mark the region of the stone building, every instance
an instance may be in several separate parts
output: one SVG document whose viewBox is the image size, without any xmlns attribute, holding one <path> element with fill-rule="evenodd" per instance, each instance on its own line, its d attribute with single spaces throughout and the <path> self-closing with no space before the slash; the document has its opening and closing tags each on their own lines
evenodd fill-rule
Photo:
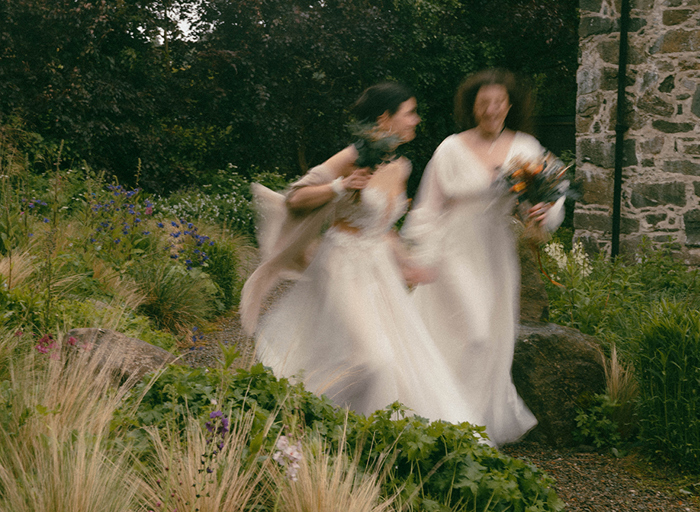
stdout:
<svg viewBox="0 0 700 512">
<path fill-rule="evenodd" d="M 700 264 L 700 98 L 700 0 L 630 0 L 624 111 L 622 123 L 625 127 L 622 157 L 622 179 L 619 232 L 619 254 L 631 254 L 644 236 L 657 243 L 669 242 L 683 259 L 691 264 Z M 577 181 L 582 185 L 583 197 L 577 204 L 574 216 L 575 238 L 582 241 L 589 252 L 610 251 L 612 236 L 613 183 L 616 138 L 621 0 L 580 0 L 580 48 L 576 118 Z"/>
</svg>

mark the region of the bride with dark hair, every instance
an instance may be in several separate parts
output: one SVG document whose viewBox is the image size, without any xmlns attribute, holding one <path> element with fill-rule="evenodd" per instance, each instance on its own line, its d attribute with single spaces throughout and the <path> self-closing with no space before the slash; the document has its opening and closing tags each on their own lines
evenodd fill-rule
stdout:
<svg viewBox="0 0 700 512">
<path fill-rule="evenodd" d="M 411 171 L 410 161 L 393 153 L 397 146 L 412 140 L 419 121 L 414 94 L 400 84 L 387 82 L 368 88 L 353 107 L 353 115 L 369 135 L 359 144 L 352 144 L 314 168 L 281 195 L 257 185 L 254 189 L 261 217 L 259 236 L 263 261 L 244 286 L 241 304 L 241 320 L 248 333 L 255 332 L 258 358 L 279 377 L 300 377 L 310 391 L 327 396 L 336 403 L 367 415 L 398 400 L 420 416 L 456 422 L 475 419 L 457 390 L 456 382 L 428 334 L 410 300 L 404 279 L 413 277 L 411 268 L 405 265 L 393 226 L 407 209 L 406 181 Z M 257 325 L 261 301 L 270 288 L 283 276 L 299 278 L 293 287 Z M 365 153 L 384 143 L 385 150 L 380 162 L 374 167 Z M 330 224 L 312 258 L 309 253 L 325 224 Z"/>
</svg>

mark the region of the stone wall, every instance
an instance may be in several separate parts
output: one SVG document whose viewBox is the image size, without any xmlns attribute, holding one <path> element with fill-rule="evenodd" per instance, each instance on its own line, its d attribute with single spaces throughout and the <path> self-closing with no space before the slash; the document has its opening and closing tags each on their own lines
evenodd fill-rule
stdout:
<svg viewBox="0 0 700 512">
<path fill-rule="evenodd" d="M 631 253 L 644 236 L 655 242 L 671 242 L 688 264 L 700 264 L 700 97 L 700 0 L 631 0 L 631 15 L 626 83 L 626 113 L 624 124 L 629 127 L 624 144 L 620 254 Z M 589 252 L 609 251 L 611 241 L 618 61 L 620 0 L 580 0 L 580 49 L 576 119 L 577 181 L 582 185 L 583 197 L 577 204 L 574 216 L 575 238 L 581 240 Z"/>
</svg>

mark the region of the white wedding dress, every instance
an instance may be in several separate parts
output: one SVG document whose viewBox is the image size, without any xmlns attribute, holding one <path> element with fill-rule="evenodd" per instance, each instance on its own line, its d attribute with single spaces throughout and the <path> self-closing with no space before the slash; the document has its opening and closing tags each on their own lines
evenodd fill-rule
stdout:
<svg viewBox="0 0 700 512">
<path fill-rule="evenodd" d="M 394 256 L 388 234 L 397 220 L 405 212 L 407 204 L 405 194 L 390 199 L 383 190 L 370 186 L 361 193 L 361 201 L 339 201 L 334 217 L 356 228 L 356 233 L 332 227 L 326 231 L 316 255 L 297 283 L 262 320 L 256 336 L 258 356 L 279 377 L 297 377 L 303 380 L 306 388 L 318 394 L 325 394 L 337 404 L 367 415 L 398 400 L 416 414 L 434 420 L 440 419 L 452 422 L 472 421 L 479 425 L 478 417 L 471 413 L 457 389 L 457 383 L 428 334 L 409 296 Z"/>
<path fill-rule="evenodd" d="M 411 296 L 432 338 L 459 379 L 459 392 L 473 410 L 479 423 L 486 426 L 488 437 L 498 445 L 516 440 L 536 425 L 537 421 L 518 395 L 511 377 L 511 371 L 519 312 L 518 304 L 520 275 L 513 228 L 514 197 L 501 177 L 491 181 L 492 172 L 485 167 L 458 135 L 451 135 L 437 148 L 424 173 L 415 204 L 402 229 L 402 234 L 414 247 L 416 260 L 423 265 L 437 269 L 438 275 L 434 283 L 418 286 Z M 544 149 L 533 137 L 517 131 L 506 161 L 519 157 L 526 160 L 541 157 Z M 563 199 L 548 215 L 546 225 L 552 230 L 561 222 Z"/>
</svg>

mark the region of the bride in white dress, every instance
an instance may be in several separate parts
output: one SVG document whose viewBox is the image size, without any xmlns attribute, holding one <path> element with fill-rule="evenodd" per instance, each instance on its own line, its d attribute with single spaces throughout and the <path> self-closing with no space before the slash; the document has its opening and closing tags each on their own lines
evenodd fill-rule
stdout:
<svg viewBox="0 0 700 512">
<path fill-rule="evenodd" d="M 460 391 L 493 442 L 498 445 L 517 440 L 536 425 L 537 421 L 518 395 L 511 377 L 511 371 L 519 312 L 518 300 L 520 275 L 513 226 L 514 199 L 498 170 L 515 158 L 526 160 L 542 157 L 544 149 L 535 138 L 519 130 L 527 120 L 525 108 L 526 102 L 512 75 L 506 71 L 490 70 L 479 73 L 465 81 L 456 94 L 455 111 L 458 122 L 466 131 L 449 136 L 436 150 L 423 175 L 415 204 L 402 229 L 402 235 L 414 246 L 414 258 L 424 266 L 435 268 L 433 282 L 418 287 L 413 293 L 415 303 L 427 328 L 451 369 L 459 377 Z M 563 221 L 563 199 L 554 205 L 536 205 L 530 212 L 531 218 L 550 231 Z"/>
<path fill-rule="evenodd" d="M 245 284 L 241 304 L 241 319 L 249 333 L 256 329 L 258 311 L 263 297 L 281 275 L 295 274 L 299 279 L 288 294 L 262 319 L 256 331 L 256 346 L 259 359 L 279 377 L 301 377 L 307 389 L 319 394 L 325 394 L 338 404 L 367 415 L 398 400 L 420 416 L 456 422 L 479 420 L 470 411 L 457 389 L 457 383 L 428 334 L 409 297 L 404 274 L 400 265 L 401 253 L 392 227 L 407 209 L 405 186 L 411 167 L 406 158 L 397 158 L 378 166 L 375 172 L 355 166 L 359 151 L 350 145 L 294 183 L 285 197 L 258 186 L 255 190 L 263 216 L 261 245 L 263 263 Z M 377 130 L 397 135 L 401 142 L 413 140 L 420 119 L 416 112 L 416 99 L 403 87 L 392 82 L 368 88 L 353 109 L 358 121 L 376 123 Z M 310 263 L 306 268 L 307 250 L 325 222 L 331 223 Z"/>
</svg>

